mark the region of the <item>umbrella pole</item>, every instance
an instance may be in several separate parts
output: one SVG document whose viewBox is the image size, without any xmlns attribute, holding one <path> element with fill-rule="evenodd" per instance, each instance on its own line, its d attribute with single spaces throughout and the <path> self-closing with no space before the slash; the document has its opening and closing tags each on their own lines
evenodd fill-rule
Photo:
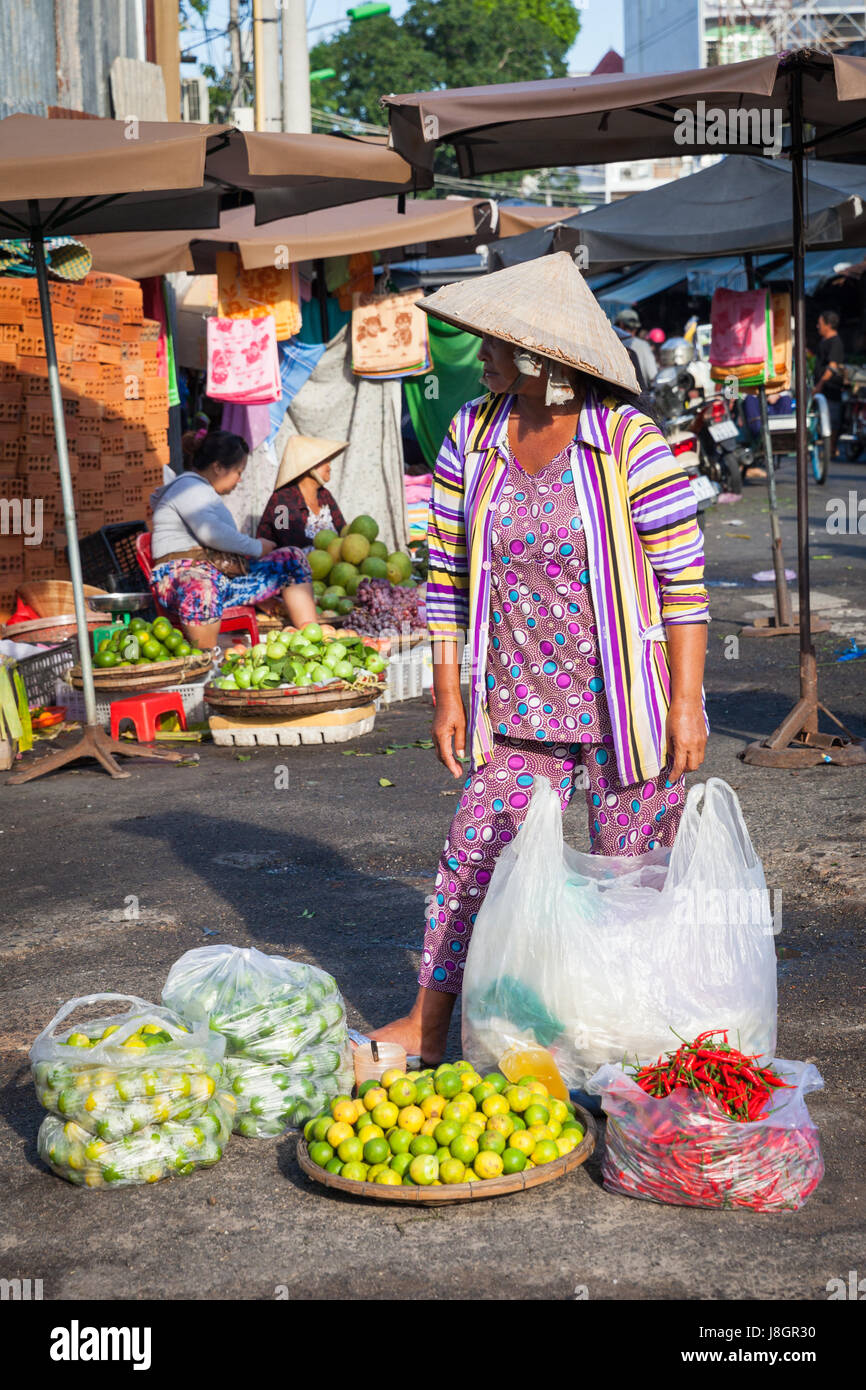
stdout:
<svg viewBox="0 0 866 1390">
<path fill-rule="evenodd" d="M 57 451 L 74 606 L 85 707 L 85 728 L 82 737 L 72 747 L 60 750 L 38 761 L 26 770 L 9 778 L 8 783 L 23 783 L 54 769 L 84 757 L 94 756 L 114 777 L 129 777 L 114 760 L 113 753 L 132 754 L 175 761 L 182 755 L 175 753 L 164 754 L 135 743 L 123 743 L 110 739 L 97 721 L 96 700 L 82 575 L 64 414 L 45 257 L 44 240 L 37 202 L 30 201 L 31 225 L 30 239 L 35 262 L 47 363 L 50 395 Z"/>
<path fill-rule="evenodd" d="M 796 408 L 796 458 L 799 621 L 800 651 L 799 661 L 800 699 L 777 728 L 766 740 L 748 745 L 741 755 L 744 761 L 761 766 L 796 768 L 823 762 L 850 765 L 866 763 L 866 749 L 818 699 L 817 662 L 812 640 L 809 563 L 809 500 L 808 481 L 804 261 L 805 238 L 804 209 L 802 90 L 802 71 L 796 66 L 791 75 L 791 142 L 793 246 L 794 348 Z M 826 713 L 847 737 L 819 733 L 818 726 L 819 709 Z"/>
<path fill-rule="evenodd" d="M 758 618 L 753 620 L 751 625 L 741 630 L 741 635 L 767 636 L 776 635 L 795 635 L 799 630 L 793 619 L 790 595 L 787 585 L 778 512 L 772 444 L 765 386 L 759 386 L 758 391 L 761 420 L 761 431 L 766 465 L 768 500 L 772 545 L 772 557 L 775 580 L 775 615 L 771 618 Z M 748 288 L 752 291 L 755 287 L 754 261 L 752 255 L 747 253 L 744 257 Z"/>
</svg>

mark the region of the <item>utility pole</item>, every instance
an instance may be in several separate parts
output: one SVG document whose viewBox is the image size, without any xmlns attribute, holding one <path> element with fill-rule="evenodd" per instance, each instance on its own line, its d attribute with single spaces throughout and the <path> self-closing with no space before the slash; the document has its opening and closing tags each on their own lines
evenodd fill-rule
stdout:
<svg viewBox="0 0 866 1390">
<path fill-rule="evenodd" d="M 229 105 L 229 113 L 236 106 L 245 104 L 242 98 L 243 72 L 241 42 L 240 17 L 240 0 L 229 0 L 229 18 L 228 29 L 230 48 L 230 58 L 232 78 L 232 93 Z"/>
<path fill-rule="evenodd" d="M 284 131 L 306 133 L 311 132 L 310 82 L 305 0 L 281 0 L 282 84 L 282 122 Z"/>
<path fill-rule="evenodd" d="M 279 77 L 279 42 L 278 37 L 277 0 L 253 0 L 253 35 L 255 82 L 255 129 L 265 131 L 278 131 L 281 127 Z"/>
</svg>

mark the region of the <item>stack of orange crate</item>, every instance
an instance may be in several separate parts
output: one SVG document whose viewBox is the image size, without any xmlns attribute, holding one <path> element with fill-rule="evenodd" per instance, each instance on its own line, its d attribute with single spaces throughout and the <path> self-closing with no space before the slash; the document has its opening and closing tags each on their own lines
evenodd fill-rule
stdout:
<svg viewBox="0 0 866 1390">
<path fill-rule="evenodd" d="M 164 464 L 169 460 L 167 379 L 158 374 L 159 323 L 143 318 L 141 287 L 134 279 L 94 272 L 77 284 L 51 283 L 50 290 L 79 536 L 86 536 L 106 525 L 144 519 L 152 489 L 162 482 Z M 25 546 L 23 534 L 7 534 L 9 506 L 0 513 L 0 619 L 14 609 L 17 585 L 26 580 L 68 578 L 60 487 L 41 318 L 35 278 L 0 278 L 0 498 L 42 501 L 42 544 Z"/>
</svg>

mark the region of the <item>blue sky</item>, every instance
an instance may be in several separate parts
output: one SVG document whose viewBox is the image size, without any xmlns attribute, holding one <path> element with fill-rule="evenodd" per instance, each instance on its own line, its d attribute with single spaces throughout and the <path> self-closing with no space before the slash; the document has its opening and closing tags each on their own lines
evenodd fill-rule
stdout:
<svg viewBox="0 0 866 1390">
<path fill-rule="evenodd" d="M 585 0 L 581 6 L 581 32 L 569 55 L 569 67 L 573 72 L 590 71 L 611 46 L 622 53 L 623 45 L 622 0 Z M 311 44 L 336 32 L 340 21 L 346 22 L 346 10 L 352 0 L 308 0 L 307 11 Z M 190 28 L 183 41 L 185 45 L 196 44 L 194 51 L 200 62 L 213 62 L 219 69 L 226 59 L 225 39 L 216 38 L 208 45 L 200 44 L 204 34 L 200 27 Z M 225 30 L 228 11 L 227 0 L 212 0 L 210 30 Z M 391 0 L 391 14 L 398 19 L 407 7 L 407 0 Z M 186 74 L 192 72 L 192 67 L 185 67 Z"/>
</svg>

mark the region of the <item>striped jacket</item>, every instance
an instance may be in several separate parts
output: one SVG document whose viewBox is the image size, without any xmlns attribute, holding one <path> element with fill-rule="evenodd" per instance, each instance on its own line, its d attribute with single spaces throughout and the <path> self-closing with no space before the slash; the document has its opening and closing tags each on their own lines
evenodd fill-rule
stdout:
<svg viewBox="0 0 866 1390">
<path fill-rule="evenodd" d="M 608 400 L 603 402 L 588 394 L 570 450 L 577 506 L 586 534 L 591 588 L 619 775 L 624 786 L 656 776 L 665 762 L 665 722 L 670 700 L 670 677 L 664 625 L 708 620 L 707 594 L 703 583 L 703 543 L 691 487 L 656 426 L 636 409 Z M 472 657 L 469 740 L 473 770 L 491 759 L 493 729 L 488 711 L 485 672 L 490 599 L 491 533 L 494 509 L 507 475 L 507 422 L 515 397 L 487 395 L 465 405 L 454 418 L 436 461 L 428 525 L 429 565 L 426 605 L 431 638 L 453 637 L 470 641 Z"/>
</svg>

